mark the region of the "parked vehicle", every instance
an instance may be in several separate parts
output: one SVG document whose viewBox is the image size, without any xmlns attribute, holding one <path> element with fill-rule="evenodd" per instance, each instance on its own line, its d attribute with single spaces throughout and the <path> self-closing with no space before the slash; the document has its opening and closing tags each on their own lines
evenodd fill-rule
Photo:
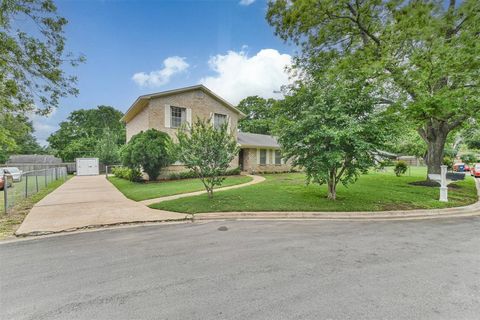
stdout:
<svg viewBox="0 0 480 320">
<path fill-rule="evenodd" d="M 11 174 L 0 168 L 0 191 L 3 190 L 4 190 L 5 186 L 8 188 L 12 186 L 13 184 L 13 178 Z M 6 181 L 4 180 L 6 177 Z"/>
<path fill-rule="evenodd" d="M 467 164 L 465 164 L 464 167 L 465 172 L 470 172 L 471 169 L 469 165 Z"/>
<path fill-rule="evenodd" d="M 16 167 L 4 167 L 6 168 L 1 168 L 3 169 L 12 175 L 14 183 L 15 182 L 20 182 L 22 179 L 22 170 L 21 170 Z"/>
<path fill-rule="evenodd" d="M 472 176 L 476 177 L 480 177 L 480 163 L 478 163 L 474 165 L 473 164 L 470 171 Z"/>
<path fill-rule="evenodd" d="M 465 172 L 465 164 L 463 163 L 455 163 L 453 166 L 453 171 L 456 172 Z"/>
</svg>

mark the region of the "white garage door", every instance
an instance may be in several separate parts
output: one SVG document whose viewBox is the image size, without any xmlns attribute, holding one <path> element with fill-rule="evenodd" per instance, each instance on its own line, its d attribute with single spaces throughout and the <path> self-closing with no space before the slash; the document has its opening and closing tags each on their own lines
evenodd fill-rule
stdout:
<svg viewBox="0 0 480 320">
<path fill-rule="evenodd" d="M 98 175 L 99 173 L 99 159 L 97 158 L 77 158 L 76 161 L 76 168 L 77 174 L 78 176 L 93 175 Z"/>
</svg>

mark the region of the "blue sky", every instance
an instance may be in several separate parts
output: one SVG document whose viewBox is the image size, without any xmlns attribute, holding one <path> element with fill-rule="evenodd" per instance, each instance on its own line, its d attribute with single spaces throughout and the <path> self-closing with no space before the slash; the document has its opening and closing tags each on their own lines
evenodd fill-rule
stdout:
<svg viewBox="0 0 480 320">
<path fill-rule="evenodd" d="M 283 43 L 275 34 L 265 19 L 266 1 L 239 0 L 207 1 L 111 1 L 78 0 L 74 1 L 56 1 L 59 13 L 69 20 L 66 32 L 68 50 L 74 53 L 82 53 L 87 57 L 87 62 L 69 72 L 78 75 L 79 96 L 64 99 L 58 109 L 48 118 L 33 117 L 36 135 L 42 144 L 50 133 L 58 128 L 58 123 L 66 118 L 71 111 L 82 108 L 92 108 L 102 104 L 113 106 L 125 112 L 138 95 L 202 83 L 233 103 L 246 96 L 256 94 L 268 97 L 275 97 L 275 91 L 289 80 L 283 69 L 289 64 L 295 48 Z"/>
</svg>

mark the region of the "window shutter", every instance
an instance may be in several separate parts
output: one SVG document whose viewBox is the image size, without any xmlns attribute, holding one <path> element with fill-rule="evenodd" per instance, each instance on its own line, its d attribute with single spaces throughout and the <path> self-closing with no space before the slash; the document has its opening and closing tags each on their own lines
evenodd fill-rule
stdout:
<svg viewBox="0 0 480 320">
<path fill-rule="evenodd" d="M 165 126 L 166 128 L 170 128 L 171 126 L 171 109 L 169 105 L 165 105 Z"/>
<path fill-rule="evenodd" d="M 231 117 L 227 115 L 227 123 L 228 121 L 227 127 L 227 131 L 230 132 L 231 130 Z"/>
<path fill-rule="evenodd" d="M 215 116 L 214 118 L 214 113 L 210 112 L 210 119 L 209 119 L 212 126 L 214 126 L 214 120 Z"/>
<path fill-rule="evenodd" d="M 258 166 L 260 163 L 260 149 L 256 149 L 257 151 L 257 162 L 256 160 Z"/>
<path fill-rule="evenodd" d="M 187 122 L 191 127 L 192 123 L 192 112 L 191 108 L 186 108 L 186 120 Z"/>
</svg>

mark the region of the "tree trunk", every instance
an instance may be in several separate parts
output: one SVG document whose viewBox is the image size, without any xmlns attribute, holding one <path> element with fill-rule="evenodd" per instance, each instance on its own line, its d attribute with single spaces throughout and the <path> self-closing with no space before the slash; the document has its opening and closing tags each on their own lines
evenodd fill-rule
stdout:
<svg viewBox="0 0 480 320">
<path fill-rule="evenodd" d="M 330 172 L 328 182 L 328 199 L 332 200 L 336 200 L 336 169 L 331 169 Z"/>
<path fill-rule="evenodd" d="M 332 181 L 328 181 L 328 199 L 332 200 L 336 200 L 336 186 L 334 182 Z"/>
<path fill-rule="evenodd" d="M 448 133 L 449 133 L 450 129 L 447 122 L 431 119 L 423 128 L 419 128 L 418 131 L 420 135 L 427 144 L 427 153 L 425 158 L 427 166 L 427 179 L 429 181 L 428 174 L 440 174 L 440 167 L 443 163 L 444 149 Z"/>
</svg>

